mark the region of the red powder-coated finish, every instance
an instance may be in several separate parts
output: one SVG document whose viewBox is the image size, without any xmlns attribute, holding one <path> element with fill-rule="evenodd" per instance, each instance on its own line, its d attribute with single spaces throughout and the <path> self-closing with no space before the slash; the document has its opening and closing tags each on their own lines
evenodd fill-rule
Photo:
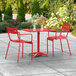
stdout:
<svg viewBox="0 0 76 76">
<path fill-rule="evenodd" d="M 61 29 L 57 29 L 55 35 L 56 36 L 48 36 L 47 39 L 47 53 L 48 51 L 48 40 L 52 41 L 52 56 L 54 56 L 54 40 L 60 39 L 61 49 L 63 53 L 63 51 L 62 43 L 61 39 L 66 39 L 67 41 L 68 46 L 70 54 L 71 56 L 71 53 L 69 43 L 67 38 L 69 31 L 71 25 L 65 24 L 64 23 Z M 62 35 L 62 32 L 66 32 L 66 36 Z M 60 32 L 60 35 L 58 37 L 57 33 Z M 58 31 L 57 32 L 57 30 L 58 30 Z M 59 32 L 59 30 L 60 30 L 60 31 Z"/>
<path fill-rule="evenodd" d="M 37 52 L 29 53 L 30 54 L 35 54 L 34 57 L 39 56 L 37 55 L 42 55 L 49 56 L 47 54 L 40 52 L 40 32 L 48 32 L 48 36 L 49 34 L 49 32 L 52 31 L 57 31 L 54 29 L 50 29 L 44 28 L 43 30 L 41 29 L 34 29 L 36 30 L 32 29 L 22 29 L 23 31 L 32 32 L 37 32 Z M 48 52 L 47 51 L 47 53 L 48 53 Z"/>
<path fill-rule="evenodd" d="M 24 43 L 32 44 L 32 53 L 33 51 L 33 40 L 32 42 L 33 38 L 32 34 L 20 34 L 17 30 L 17 28 L 13 28 L 7 27 L 6 26 L 9 38 L 10 41 L 9 41 L 6 53 L 5 58 L 6 60 L 7 56 L 10 43 L 11 42 L 19 43 L 19 48 L 18 55 L 17 62 L 19 62 L 19 57 L 21 44 L 22 42 L 22 58 L 23 56 Z M 31 41 L 28 41 L 21 39 L 20 38 L 21 35 L 27 35 L 31 36 Z M 14 40 L 16 39 L 11 39 L 10 33 L 11 34 L 16 34 L 18 38 L 19 39 Z M 33 59 L 33 56 L 31 56 L 31 59 Z"/>
</svg>

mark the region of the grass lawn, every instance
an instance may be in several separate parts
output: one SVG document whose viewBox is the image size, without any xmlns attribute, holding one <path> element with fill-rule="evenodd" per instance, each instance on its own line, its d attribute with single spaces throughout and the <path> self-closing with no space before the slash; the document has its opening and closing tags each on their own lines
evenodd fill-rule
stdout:
<svg viewBox="0 0 76 76">
<path fill-rule="evenodd" d="M 73 32 L 72 30 L 72 35 L 76 37 L 76 30 L 74 30 Z"/>
</svg>

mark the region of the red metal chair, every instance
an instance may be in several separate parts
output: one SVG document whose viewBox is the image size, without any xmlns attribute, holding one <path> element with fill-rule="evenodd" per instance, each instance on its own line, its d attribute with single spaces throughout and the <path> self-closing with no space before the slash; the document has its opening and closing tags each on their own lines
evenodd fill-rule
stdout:
<svg viewBox="0 0 76 76">
<path fill-rule="evenodd" d="M 14 28 L 6 27 L 7 29 L 8 34 L 9 38 L 10 41 L 9 41 L 6 53 L 5 58 L 6 60 L 7 56 L 7 55 L 10 43 L 11 42 L 19 43 L 19 47 L 18 54 L 17 63 L 19 60 L 20 48 L 22 42 L 22 58 L 23 56 L 23 51 L 24 43 L 32 44 L 32 53 L 33 51 L 33 40 L 32 42 L 33 38 L 32 34 L 20 34 L 17 29 L 18 28 Z M 31 36 L 31 40 L 29 41 L 24 40 L 19 37 L 22 35 L 30 35 Z M 17 35 L 17 38 L 19 39 L 12 39 L 11 34 Z M 31 59 L 33 59 L 33 55 L 31 55 Z"/>
<path fill-rule="evenodd" d="M 70 54 L 71 55 L 70 47 L 68 41 L 67 37 L 69 32 L 70 27 L 71 26 L 67 24 L 63 24 L 62 28 L 61 28 L 59 32 L 59 29 L 56 30 L 55 36 L 49 36 L 49 35 L 48 33 L 47 42 L 47 54 L 48 52 L 48 40 L 52 41 L 52 56 L 54 56 L 54 40 L 60 39 L 61 49 L 63 53 L 63 50 L 62 43 L 61 39 L 66 39 L 67 41 L 68 46 Z M 66 36 L 62 35 L 62 32 L 66 32 Z M 58 37 L 57 33 L 60 32 L 60 34 Z"/>
</svg>

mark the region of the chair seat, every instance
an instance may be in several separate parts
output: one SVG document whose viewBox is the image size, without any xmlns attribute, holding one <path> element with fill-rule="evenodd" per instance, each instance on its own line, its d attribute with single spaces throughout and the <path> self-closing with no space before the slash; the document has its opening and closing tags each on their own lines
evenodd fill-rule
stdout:
<svg viewBox="0 0 76 76">
<path fill-rule="evenodd" d="M 47 40 L 51 40 L 51 41 L 59 39 L 66 39 L 66 36 L 50 36 L 52 37 L 47 37 Z"/>
<path fill-rule="evenodd" d="M 23 43 L 27 43 L 32 44 L 32 41 L 26 41 L 21 39 L 19 40 L 12 40 L 10 41 L 15 42 L 20 43 L 18 42 Z"/>
</svg>

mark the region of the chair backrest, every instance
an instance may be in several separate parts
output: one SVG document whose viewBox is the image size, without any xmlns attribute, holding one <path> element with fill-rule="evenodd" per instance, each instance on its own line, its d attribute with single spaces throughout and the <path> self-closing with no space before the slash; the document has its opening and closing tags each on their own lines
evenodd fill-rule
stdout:
<svg viewBox="0 0 76 76">
<path fill-rule="evenodd" d="M 68 36 L 69 30 L 71 25 L 66 24 L 62 24 L 64 25 L 62 26 L 60 35 L 63 33 L 61 32 L 66 32 L 66 38 Z"/>
<path fill-rule="evenodd" d="M 14 34 L 17 35 L 17 39 L 19 40 L 20 38 L 18 34 L 20 33 L 18 32 L 17 28 L 14 28 L 6 27 L 8 34 L 9 38 L 11 41 L 15 39 L 12 39 L 10 34 Z"/>
</svg>

